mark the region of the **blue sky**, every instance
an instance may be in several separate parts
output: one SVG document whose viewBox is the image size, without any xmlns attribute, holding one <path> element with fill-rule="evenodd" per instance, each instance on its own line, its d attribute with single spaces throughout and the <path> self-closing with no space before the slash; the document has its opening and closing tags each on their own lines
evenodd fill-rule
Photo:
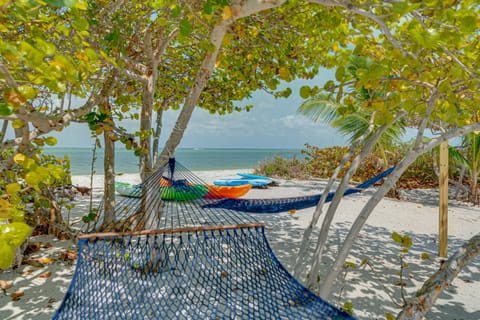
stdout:
<svg viewBox="0 0 480 320">
<path fill-rule="evenodd" d="M 239 102 L 238 105 L 254 104 L 254 108 L 249 112 L 237 112 L 223 116 L 210 114 L 199 108 L 195 110 L 186 131 L 180 147 L 195 148 L 302 148 L 305 143 L 322 147 L 345 144 L 345 139 L 338 134 L 335 130 L 324 124 L 314 122 L 296 112 L 302 101 L 299 95 L 299 88 L 305 84 L 322 86 L 326 81 L 333 78 L 333 73 L 323 70 L 314 80 L 299 80 L 288 84 L 293 90 L 291 97 L 277 99 L 262 91 L 255 92 L 249 100 Z M 91 147 L 93 143 L 90 132 L 86 124 L 78 124 L 74 123 L 59 133 L 54 133 L 58 141 L 58 147 Z M 164 116 L 164 128 L 161 143 L 165 141 L 178 115 L 178 111 L 168 111 Z M 138 130 L 139 122 L 130 120 L 122 122 L 123 126 L 132 133 Z"/>
</svg>

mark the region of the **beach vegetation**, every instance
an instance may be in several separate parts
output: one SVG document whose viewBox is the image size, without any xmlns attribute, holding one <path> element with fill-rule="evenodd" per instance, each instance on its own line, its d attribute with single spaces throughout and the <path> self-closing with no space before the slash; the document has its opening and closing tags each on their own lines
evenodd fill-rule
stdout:
<svg viewBox="0 0 480 320">
<path fill-rule="evenodd" d="M 480 134 L 476 132 L 472 132 L 463 136 L 461 144 L 459 148 L 450 148 L 449 156 L 459 167 L 463 169 L 459 179 L 459 183 L 462 184 L 462 179 L 464 179 L 464 170 L 466 169 L 468 173 L 468 186 L 469 184 L 468 200 L 477 205 L 480 204 L 480 197 L 478 183 L 480 172 Z"/>
<path fill-rule="evenodd" d="M 84 41 L 106 58 L 102 66 L 103 78 L 91 80 L 100 87 L 109 89 L 95 109 L 79 121 L 87 122 L 93 133 L 99 136 L 104 134 L 105 158 L 111 160 L 105 171 L 105 189 L 106 199 L 113 199 L 114 186 L 112 168 L 114 148 L 108 147 L 116 141 L 122 143 L 139 157 L 139 169 L 142 180 L 150 176 L 154 169 L 162 167 L 174 153 L 182 138 L 195 107 L 202 108 L 212 113 L 222 114 L 250 110 L 252 105 L 241 106 L 237 102 L 249 97 L 255 90 L 263 90 L 278 98 L 288 98 L 293 92 L 291 88 L 279 87 L 283 83 L 300 78 L 311 79 L 318 73 L 320 67 L 332 66 L 335 62 L 334 54 L 324 54 L 336 42 L 347 36 L 347 29 L 340 35 L 327 27 L 339 21 L 340 15 L 318 18 L 313 10 L 296 10 L 298 3 L 285 1 L 232 3 L 221 1 L 160 2 L 130 1 L 119 6 L 116 2 L 88 1 L 87 17 L 89 37 Z M 170 133 L 163 131 L 163 113 L 172 110 L 180 110 L 173 129 Z M 130 132 L 121 125 L 123 120 L 133 120 L 138 123 L 138 130 Z M 167 137 L 164 147 L 159 146 L 160 134 Z M 112 201 L 107 201 L 106 209 L 115 207 Z"/>
<path fill-rule="evenodd" d="M 374 101 L 385 100 L 387 91 L 382 88 L 379 90 L 362 88 L 356 91 L 352 84 L 359 81 L 360 71 L 370 74 L 378 69 L 370 58 L 354 55 L 351 59 L 348 64 L 337 69 L 336 78 L 344 78 L 346 72 L 351 75 L 352 81 L 344 86 L 341 92 L 347 92 L 347 97 L 340 103 L 338 94 L 335 98 L 322 92 L 316 94 L 312 91 L 307 95 L 304 103 L 298 108 L 297 112 L 311 118 L 313 121 L 327 123 L 341 134 L 347 137 L 347 142 L 352 143 L 365 133 L 370 127 L 369 121 L 372 117 L 372 113 L 377 112 L 376 108 L 365 108 L 364 104 L 371 104 L 373 99 Z M 385 166 L 389 166 L 386 151 L 401 142 L 401 138 L 405 133 L 407 123 L 404 118 L 400 118 L 393 125 L 388 128 L 378 141 L 373 151 L 378 150 L 382 156 L 383 161 Z M 380 121 L 374 121 L 373 125 L 377 127 L 383 123 Z"/>
<path fill-rule="evenodd" d="M 73 1 L 3 1 L 0 6 L 0 13 L 9 19 L 0 19 L 0 82 L 1 86 L 0 117 L 3 121 L 1 151 L 12 155 L 1 159 L 2 179 L 0 187 L 4 228 L 1 251 L 10 262 L 13 250 L 28 229 L 11 227 L 29 207 L 52 213 L 51 225 L 61 224 L 61 212 L 51 189 L 68 181 L 68 172 L 59 160 L 43 161 L 41 146 L 55 143 L 45 135 L 60 130 L 73 121 L 86 122 L 96 135 L 105 135 L 107 152 L 113 157 L 113 142 L 120 141 L 138 155 L 143 180 L 169 160 L 181 141 L 196 106 L 221 114 L 250 109 L 236 107 L 235 102 L 248 97 L 256 90 L 263 90 L 279 98 L 295 94 L 291 88 L 284 88 L 282 84 L 299 78 L 312 79 L 321 67 L 335 70 L 335 79 L 324 84 L 301 87 L 299 95 L 308 101 L 335 108 L 329 115 L 343 119 L 345 128 L 356 133 L 331 174 L 323 196 L 304 235 L 297 262 L 310 255 L 304 253 L 313 241 L 315 248 L 309 270 L 299 269 L 299 262 L 293 273 L 308 272 L 307 284 L 327 300 L 356 239 L 374 208 L 416 160 L 445 141 L 480 130 L 477 114 L 480 91 L 480 77 L 478 65 L 478 5 L 475 1 L 377 2 L 253 0 L 239 1 Z M 319 283 L 315 280 L 324 264 L 323 253 L 332 221 L 344 193 L 358 168 L 380 144 L 384 165 L 388 159 L 389 132 L 403 122 L 416 129 L 416 136 L 406 147 L 394 170 L 363 207 L 338 251 L 335 260 Z M 161 151 L 153 150 L 161 133 L 163 111 L 170 109 L 180 109 L 178 118 Z M 338 179 L 337 191 L 324 216 L 318 238 L 311 240 L 312 231 L 318 224 L 328 192 Z M 465 253 L 456 257 L 460 269 L 478 253 L 479 238 L 473 237 Z M 125 119 L 139 121 L 138 131 L 129 134 L 120 124 Z M 107 196 L 112 198 L 111 157 L 106 157 L 109 174 Z M 7 126 L 14 132 L 14 139 L 4 139 Z M 428 296 L 434 288 L 426 287 L 425 292 L 432 302 L 436 299 Z M 433 137 L 425 141 L 426 130 L 432 131 Z M 425 313 L 428 309 L 424 304 L 419 312 Z M 458 272 L 448 273 L 451 280 Z"/>
<path fill-rule="evenodd" d="M 262 162 L 258 163 L 257 167 L 254 168 L 254 174 L 262 175 L 266 176 L 283 178 L 288 179 L 306 179 L 312 176 L 309 171 L 307 167 L 307 163 L 304 159 L 292 158 L 290 159 L 277 156 L 271 159 L 267 159 Z"/>
<path fill-rule="evenodd" d="M 300 151 L 305 158 L 296 158 L 288 159 L 277 157 L 271 159 L 267 159 L 257 165 L 254 170 L 256 174 L 287 179 L 296 179 L 317 178 L 328 179 L 341 161 L 344 154 L 348 151 L 348 147 L 337 146 L 324 148 L 305 144 L 305 148 Z M 426 153 L 418 158 L 402 175 L 395 185 L 394 190 L 389 195 L 398 195 L 398 190 L 405 189 L 434 188 L 438 187 L 438 177 L 435 171 L 434 158 L 435 154 L 431 153 Z M 351 182 L 356 183 L 365 181 L 375 176 L 388 169 L 385 165 L 384 160 L 385 155 L 389 164 L 393 164 L 399 161 L 404 155 L 407 149 L 408 144 L 391 144 L 387 153 L 383 153 L 381 149 L 376 149 L 369 154 L 360 165 L 353 176 Z M 345 166 L 338 175 L 338 178 L 342 178 L 349 166 Z M 457 177 L 452 169 L 452 179 Z"/>
<path fill-rule="evenodd" d="M 354 30 L 362 21 L 371 27 L 374 20 L 374 33 L 359 32 L 359 36 L 349 38 L 351 45 L 337 49 L 343 54 L 343 64 L 336 66 L 335 80 L 329 81 L 319 90 L 317 86 L 301 90 L 300 95 L 306 99 L 322 94 L 322 100 L 329 99 L 328 107 L 334 106 L 332 101 L 336 102 L 335 117 L 364 117 L 368 126 L 354 139 L 330 177 L 309 227 L 305 231 L 294 274 L 305 271 L 299 269 L 307 247 L 311 245 L 310 237 L 322 214 L 326 196 L 343 169 L 345 171 L 323 218 L 308 272 L 307 285 L 315 290 L 323 297 L 329 299 L 333 285 L 340 273 L 355 241 L 372 211 L 408 168 L 422 155 L 428 153 L 444 141 L 476 131 L 480 128 L 480 123 L 474 120 L 478 109 L 480 79 L 477 62 L 470 53 L 478 50 L 476 44 L 477 34 L 473 27 L 477 21 L 469 12 L 479 10 L 472 2 L 463 2 L 449 8 L 427 3 L 408 3 L 389 5 L 385 3 L 381 10 L 362 4 L 345 5 L 341 3 L 330 5 L 352 15 Z M 361 210 L 339 249 L 333 264 L 329 265 L 327 274 L 319 284 L 315 280 L 321 266 L 325 268 L 323 261 L 323 253 L 332 221 L 342 199 L 343 194 L 354 174 L 390 128 L 395 127 L 399 121 L 405 121 L 406 125 L 415 129 L 416 137 L 407 144 L 405 154 L 395 163 L 395 168 Z M 368 62 L 355 70 L 354 74 L 347 72 L 349 64 L 358 57 Z M 426 138 L 427 129 L 433 137 Z"/>
<path fill-rule="evenodd" d="M 2 225 L 2 248 L 6 254 L 2 256 L 2 267 L 12 264 L 11 252 L 20 246 L 29 234 L 28 229 L 23 223 L 24 219 L 33 225 L 34 229 L 43 228 L 53 233 L 61 232 L 62 221 L 61 208 L 65 200 L 59 196 L 58 190 L 70 185 L 68 157 L 58 159 L 43 153 L 43 148 L 56 145 L 56 138 L 49 136 L 50 133 L 60 131 L 74 120 L 86 114 L 98 101 L 97 88 L 85 80 L 99 76 L 100 55 L 83 41 L 89 36 L 88 29 L 89 24 L 83 16 L 88 4 L 82 0 L 75 1 L 56 1 L 47 3 L 32 1 L 5 1 L 0 6 L 1 16 L 9 18 L 0 20 L 0 93 L 0 117 L 3 121 L 0 143 L 0 196 L 2 200 L 0 224 Z M 75 96 L 80 105 L 71 103 Z M 13 137 L 6 134 L 8 129 L 13 133 Z M 16 253 L 16 260 L 21 261 L 21 257 Z"/>
</svg>

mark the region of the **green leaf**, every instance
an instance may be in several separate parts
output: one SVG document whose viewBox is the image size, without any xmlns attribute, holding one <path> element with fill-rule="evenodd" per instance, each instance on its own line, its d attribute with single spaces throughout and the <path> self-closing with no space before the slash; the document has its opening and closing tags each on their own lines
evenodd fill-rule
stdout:
<svg viewBox="0 0 480 320">
<path fill-rule="evenodd" d="M 22 128 L 24 124 L 23 121 L 19 119 L 15 119 L 12 123 L 12 127 L 15 129 L 17 129 Z"/>
<path fill-rule="evenodd" d="M 304 99 L 306 99 L 310 97 L 311 92 L 311 88 L 308 86 L 302 86 L 300 89 L 300 97 Z"/>
<path fill-rule="evenodd" d="M 30 186 L 34 186 L 32 187 L 38 186 L 38 185 L 41 181 L 41 179 L 39 175 L 35 172 L 31 171 L 27 173 L 25 177 L 25 182 Z"/>
<path fill-rule="evenodd" d="M 76 0 L 63 0 L 63 6 L 67 7 L 68 8 L 74 8 L 76 3 Z"/>
<path fill-rule="evenodd" d="M 90 48 L 86 48 L 83 53 L 87 56 L 90 62 L 94 62 L 98 60 L 98 56 L 96 52 L 92 49 Z"/>
<path fill-rule="evenodd" d="M 396 242 L 400 244 L 402 244 L 402 239 L 403 239 L 401 235 L 396 232 L 393 232 L 392 235 L 392 239 Z"/>
<path fill-rule="evenodd" d="M 21 94 L 26 98 L 24 99 L 29 99 L 27 100 L 33 99 L 36 97 L 38 90 L 30 86 L 26 85 L 23 85 L 18 88 L 18 89 Z"/>
<path fill-rule="evenodd" d="M 395 316 L 393 314 L 389 313 L 387 313 L 386 316 L 386 320 L 395 320 Z"/>
<path fill-rule="evenodd" d="M 120 32 L 118 28 L 116 26 L 112 31 L 112 32 L 105 36 L 105 40 L 110 42 L 112 46 L 116 47 L 117 45 L 118 47 L 120 36 Z"/>
<path fill-rule="evenodd" d="M 431 259 L 431 258 L 430 254 L 426 253 L 422 253 L 421 255 L 421 259 L 423 260 L 427 260 Z"/>
<path fill-rule="evenodd" d="M 175 6 L 172 10 L 172 18 L 178 18 L 182 10 L 180 6 L 176 5 L 178 6 Z"/>
<path fill-rule="evenodd" d="M 156 19 L 156 21 L 159 26 L 166 26 L 168 24 L 168 20 L 166 18 L 160 17 Z"/>
<path fill-rule="evenodd" d="M 45 143 L 49 146 L 55 146 L 57 143 L 57 139 L 54 137 L 48 137 L 45 139 Z"/>
<path fill-rule="evenodd" d="M 344 82 L 343 81 L 345 74 L 345 68 L 342 66 L 341 66 L 337 68 L 335 75 L 336 80 L 340 82 Z"/>
<path fill-rule="evenodd" d="M 335 88 L 335 84 L 334 81 L 330 80 L 329 80 L 325 83 L 324 88 L 324 89 L 328 91 L 333 89 Z"/>
<path fill-rule="evenodd" d="M 352 302 L 345 302 L 341 309 L 346 313 L 350 315 L 353 315 L 353 306 Z"/>
<path fill-rule="evenodd" d="M 275 94 L 276 97 L 281 97 L 288 98 L 292 93 L 292 89 L 288 87 L 284 90 L 280 91 Z"/>
<path fill-rule="evenodd" d="M 213 14 L 213 7 L 212 3 L 208 2 L 204 5 L 203 10 L 203 12 L 206 14 L 210 15 Z"/>
<path fill-rule="evenodd" d="M 45 0 L 45 4 L 46 3 L 52 6 L 57 7 L 63 7 L 65 6 L 64 2 L 66 1 L 62 0 Z"/>
<path fill-rule="evenodd" d="M 84 0 L 76 0 L 74 6 L 76 8 L 80 10 L 86 10 L 88 9 L 88 5 L 86 1 Z"/>
<path fill-rule="evenodd" d="M 475 32 L 477 29 L 477 18 L 473 16 L 466 16 L 461 20 L 460 27 L 461 31 L 468 33 Z"/>
<path fill-rule="evenodd" d="M 18 183 L 14 182 L 9 184 L 5 187 L 6 192 L 11 195 L 18 193 L 21 189 L 21 187 Z"/>
<path fill-rule="evenodd" d="M 87 20 L 81 17 L 77 17 L 72 23 L 72 24 L 77 30 L 82 31 L 88 30 L 89 26 L 89 24 Z"/>
<path fill-rule="evenodd" d="M 12 114 L 14 110 L 13 107 L 12 107 L 6 103 L 1 103 L 0 101 L 0 115 L 3 116 L 8 116 Z"/>
<path fill-rule="evenodd" d="M 150 5 L 152 8 L 157 10 L 162 8 L 166 6 L 166 4 L 167 4 L 165 0 L 154 0 L 156 1 L 152 1 L 151 0 Z"/>
<path fill-rule="evenodd" d="M 50 55 L 48 56 L 55 54 L 56 50 L 56 49 L 55 45 L 48 42 L 40 38 L 35 38 L 36 48 L 41 51 L 46 55 Z"/>
<path fill-rule="evenodd" d="M 181 35 L 186 37 L 189 36 L 192 30 L 192 26 L 190 22 L 186 19 L 184 19 L 180 21 L 180 26 L 179 24 L 180 29 L 180 33 Z"/>
<path fill-rule="evenodd" d="M 21 245 L 24 241 L 29 235 L 31 231 L 31 227 L 23 222 L 14 222 L 7 224 L 0 224 L 0 234 L 1 238 L 15 248 Z"/>
<path fill-rule="evenodd" d="M 404 247 L 409 248 L 411 247 L 413 243 L 412 242 L 411 238 L 407 235 L 406 234 L 403 238 L 403 243 L 402 243 Z"/>
<path fill-rule="evenodd" d="M 1 256 L 0 263 L 0 269 L 5 270 L 9 268 L 13 262 L 15 255 L 14 248 L 4 241 L 0 241 L 0 258 Z"/>
<path fill-rule="evenodd" d="M 399 1 L 397 2 L 395 2 L 392 7 L 392 11 L 396 13 L 403 14 L 408 13 L 409 9 L 409 5 L 407 2 Z"/>
</svg>

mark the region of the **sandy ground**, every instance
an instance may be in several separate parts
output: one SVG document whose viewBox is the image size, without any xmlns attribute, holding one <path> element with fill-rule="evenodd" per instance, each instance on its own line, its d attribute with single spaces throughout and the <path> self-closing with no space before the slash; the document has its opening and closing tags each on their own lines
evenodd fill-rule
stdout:
<svg viewBox="0 0 480 320">
<path fill-rule="evenodd" d="M 353 305 L 354 315 L 360 319 L 384 319 L 387 313 L 397 314 L 399 309 L 396 303 L 401 303 L 401 288 L 398 284 L 400 265 L 398 255 L 401 249 L 391 238 L 392 232 L 410 235 L 414 244 L 404 259 L 408 264 L 404 277 L 406 296 L 410 298 L 429 276 L 438 269 L 438 190 L 415 190 L 403 194 L 408 200 L 383 199 L 371 215 L 353 249 L 348 261 L 355 263 L 357 267 L 346 274 L 345 281 L 337 280 L 336 293 L 330 302 L 340 305 L 349 300 Z M 58 257 L 65 256 L 65 250 L 75 250 L 75 245 L 70 241 L 62 241 L 43 236 L 31 237 L 30 241 L 49 245 L 28 257 L 41 259 L 56 258 L 52 261 L 38 260 L 46 262 L 43 267 L 24 265 L 13 271 L 0 273 L 0 280 L 13 281 L 13 286 L 0 295 L 0 319 L 50 319 L 60 304 L 74 273 L 75 260 L 58 261 Z M 426 318 L 443 320 L 480 319 L 480 257 L 476 257 L 441 296 Z M 288 270 L 292 270 L 294 257 L 299 247 L 304 230 L 312 218 L 313 207 L 292 213 L 268 214 L 257 214 L 258 219 L 266 222 L 268 239 L 276 255 Z M 374 190 L 369 190 L 363 193 L 345 197 L 334 220 L 334 225 L 328 236 L 327 253 L 323 270 L 327 269 L 356 216 Z M 450 200 L 449 209 L 449 255 L 456 251 L 465 241 L 480 231 L 480 209 Z M 320 180 L 301 181 L 297 180 L 279 180 L 280 186 L 267 189 L 252 189 L 245 198 L 273 198 L 298 196 L 320 193 L 325 182 Z M 249 170 L 197 171 L 198 176 L 208 183 L 220 177 L 234 177 L 236 172 L 249 172 Z M 69 213 L 70 221 L 75 221 L 86 212 L 89 205 L 89 197 L 77 196 L 77 206 Z M 103 176 L 95 176 L 93 183 L 94 203 L 98 203 L 102 195 Z M 86 176 L 74 176 L 73 185 L 90 186 L 90 178 Z M 135 175 L 118 176 L 117 181 L 136 183 L 140 178 Z M 13 301 L 11 293 L 24 292 L 17 301 Z M 360 261 L 368 259 L 369 264 L 360 267 Z M 422 253 L 428 253 L 429 259 L 421 259 Z M 337 295 L 342 290 L 341 298 Z"/>
</svg>

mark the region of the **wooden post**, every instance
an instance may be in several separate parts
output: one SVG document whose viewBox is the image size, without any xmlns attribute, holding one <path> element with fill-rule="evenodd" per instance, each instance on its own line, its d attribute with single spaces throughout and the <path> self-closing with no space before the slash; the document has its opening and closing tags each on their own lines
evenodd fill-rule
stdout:
<svg viewBox="0 0 480 320">
<path fill-rule="evenodd" d="M 440 155 L 439 164 L 440 168 L 439 187 L 440 193 L 439 216 L 439 256 L 446 258 L 448 255 L 448 141 L 445 141 L 440 144 Z"/>
</svg>

